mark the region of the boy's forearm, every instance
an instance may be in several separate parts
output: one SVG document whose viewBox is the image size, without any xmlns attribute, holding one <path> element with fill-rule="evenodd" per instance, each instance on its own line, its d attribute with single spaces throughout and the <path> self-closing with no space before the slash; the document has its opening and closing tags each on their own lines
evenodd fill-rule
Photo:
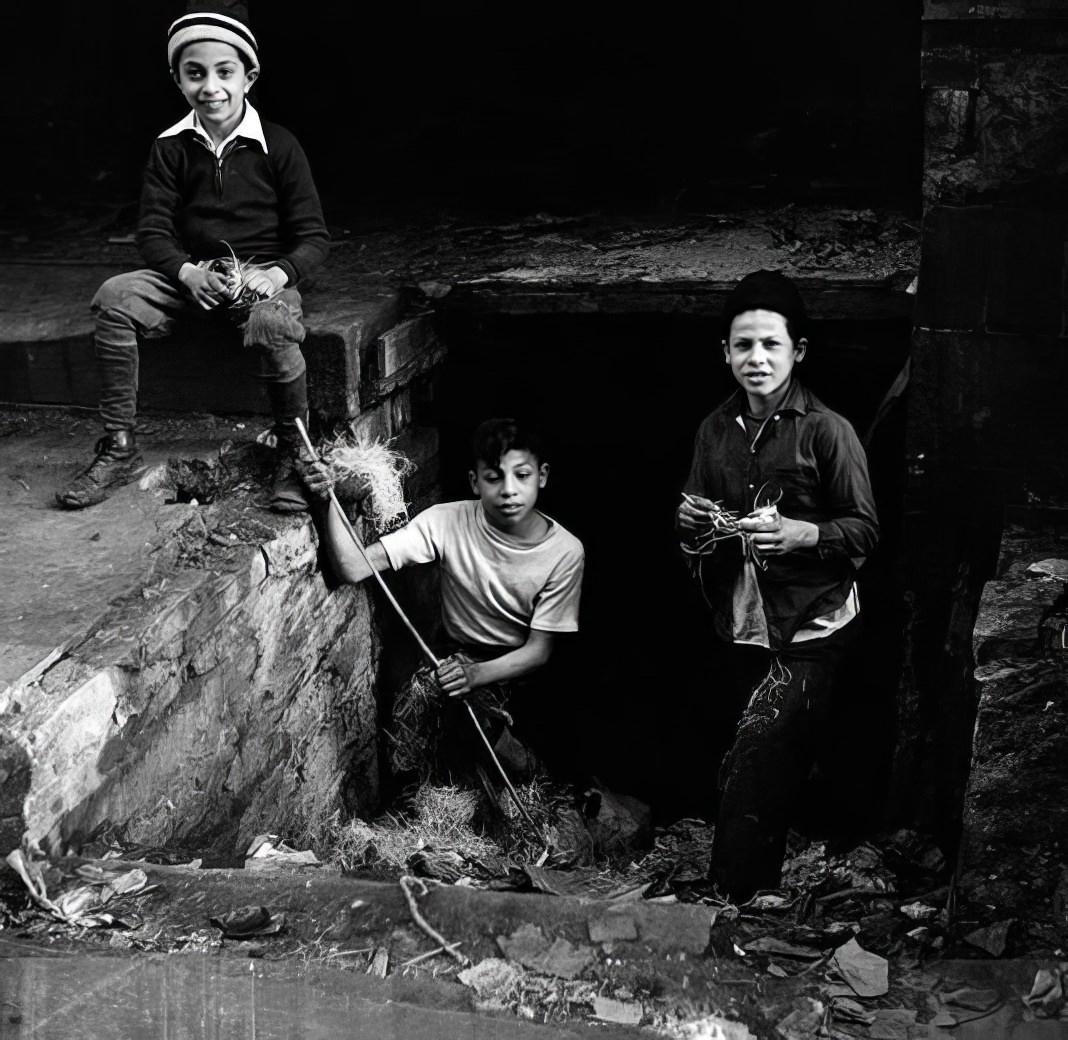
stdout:
<svg viewBox="0 0 1068 1040">
<path fill-rule="evenodd" d="M 519 678 L 532 672 L 545 665 L 551 655 L 552 646 L 551 635 L 532 631 L 527 643 L 494 659 L 469 665 L 467 669 L 470 685 L 474 688 Z"/>
<path fill-rule="evenodd" d="M 326 509 L 325 525 L 325 541 L 327 552 L 338 578 L 347 583 L 358 584 L 375 573 L 389 570 L 391 565 L 382 543 L 376 542 L 365 547 L 366 558 L 355 545 L 334 504 L 329 504 Z"/>
</svg>

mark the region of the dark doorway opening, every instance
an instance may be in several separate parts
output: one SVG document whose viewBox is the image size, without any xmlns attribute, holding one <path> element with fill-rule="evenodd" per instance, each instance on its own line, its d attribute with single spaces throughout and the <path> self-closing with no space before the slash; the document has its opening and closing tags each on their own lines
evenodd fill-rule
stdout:
<svg viewBox="0 0 1068 1040">
<path fill-rule="evenodd" d="M 493 415 L 516 415 L 545 433 L 552 453 L 550 478 L 539 504 L 583 541 L 587 555 L 580 634 L 564 641 L 547 670 L 535 703 L 516 705 L 517 727 L 555 764 L 580 779 L 594 775 L 610 787 L 648 801 L 657 819 L 709 814 L 715 807 L 715 774 L 732 732 L 734 717 L 722 701 L 719 662 L 706 608 L 679 555 L 672 521 L 699 421 L 736 386 L 718 348 L 718 323 L 710 317 L 651 315 L 572 315 L 518 316 L 448 312 L 438 317 L 450 353 L 434 384 L 433 421 L 440 431 L 442 487 L 445 498 L 469 496 L 467 441 L 475 423 Z M 862 573 L 861 591 L 867 634 L 827 737 L 832 752 L 817 785 L 812 827 L 862 826 L 878 817 L 892 741 L 897 668 L 896 579 L 904 429 L 893 407 L 871 434 L 869 456 L 883 527 L 881 545 Z M 863 438 L 907 356 L 910 328 L 903 321 L 827 321 L 815 323 L 803 375 L 812 391 L 851 420 Z"/>
</svg>

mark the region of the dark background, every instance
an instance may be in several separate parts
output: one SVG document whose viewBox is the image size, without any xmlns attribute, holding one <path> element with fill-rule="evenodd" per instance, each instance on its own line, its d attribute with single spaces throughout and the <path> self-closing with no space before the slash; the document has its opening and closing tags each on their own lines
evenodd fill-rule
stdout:
<svg viewBox="0 0 1068 1040">
<path fill-rule="evenodd" d="M 262 78 L 253 95 L 261 114 L 294 130 L 310 155 L 331 224 L 354 224 L 436 208 L 488 211 L 701 209 L 744 202 L 817 201 L 915 206 L 919 196 L 922 127 L 919 5 L 892 0 L 798 2 L 785 9 L 740 0 L 702 5 L 667 3 L 643 6 L 549 2 L 524 6 L 466 0 L 455 4 L 282 4 L 250 0 L 250 21 L 260 43 Z M 141 168 L 153 137 L 186 111 L 165 64 L 166 27 L 187 5 L 124 0 L 93 5 L 57 0 L 9 5 L 5 12 L 6 216 L 21 222 L 77 207 L 115 207 L 137 198 Z"/>
</svg>

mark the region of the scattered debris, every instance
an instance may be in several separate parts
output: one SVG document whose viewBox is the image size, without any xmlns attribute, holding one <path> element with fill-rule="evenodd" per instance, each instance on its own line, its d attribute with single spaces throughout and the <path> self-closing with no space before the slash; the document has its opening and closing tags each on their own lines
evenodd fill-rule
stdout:
<svg viewBox="0 0 1068 1040">
<path fill-rule="evenodd" d="M 432 939 L 438 944 L 440 948 L 455 958 L 462 966 L 466 967 L 470 965 L 470 960 L 465 956 L 459 953 L 457 949 L 458 943 L 452 945 L 434 929 L 426 920 L 419 911 L 415 895 L 416 890 L 424 896 L 428 889 L 422 880 L 414 877 L 404 876 L 399 879 L 399 884 L 407 902 L 413 921 Z"/>
<path fill-rule="evenodd" d="M 508 936 L 498 936 L 497 944 L 508 959 L 544 974 L 566 979 L 573 979 L 594 961 L 594 951 L 589 947 L 572 945 L 568 940 L 561 938 L 550 941 L 537 925 L 525 924 Z"/>
<path fill-rule="evenodd" d="M 651 814 L 649 806 L 635 798 L 609 790 L 598 782 L 584 792 L 583 811 L 592 840 L 594 853 L 611 861 L 626 861 L 632 857 L 635 850 L 648 847 L 651 843 Z"/>
<path fill-rule="evenodd" d="M 20 877 L 35 904 L 61 923 L 82 928 L 115 928 L 135 929 L 141 926 L 141 916 L 132 910 L 119 910 L 119 905 L 124 898 L 146 894 L 155 890 L 157 886 L 149 886 L 147 876 L 140 868 L 110 872 L 97 867 L 80 867 L 76 874 L 83 883 L 58 895 L 54 899 L 49 897 L 43 869 L 39 863 L 20 849 L 15 849 L 4 859 Z M 111 905 L 112 910 L 105 911 L 103 907 Z"/>
<path fill-rule="evenodd" d="M 381 978 L 385 978 L 388 974 L 389 968 L 389 950 L 385 947 L 379 947 L 375 949 L 365 973 Z"/>
<path fill-rule="evenodd" d="M 487 1009 L 502 1009 L 508 1006 L 517 992 L 522 973 L 521 969 L 506 960 L 498 958 L 487 958 L 459 973 L 458 980 L 474 991 L 478 1004 Z"/>
<path fill-rule="evenodd" d="M 867 997 L 881 996 L 888 991 L 888 963 L 885 959 L 863 949 L 855 939 L 851 939 L 836 950 L 831 962 L 837 970 L 858 996 Z"/>
<path fill-rule="evenodd" d="M 288 846 L 276 834 L 262 834 L 255 837 L 250 844 L 245 854 L 244 866 L 246 870 L 283 869 L 300 869 L 306 867 L 318 867 L 323 864 L 311 850 L 298 851 Z"/>
<path fill-rule="evenodd" d="M 1068 970 L 1068 964 L 1062 963 L 1055 967 L 1038 969 L 1031 990 L 1027 996 L 1023 997 L 1023 1001 L 1040 1019 L 1057 1017 L 1066 1004 L 1065 975 Z"/>
<path fill-rule="evenodd" d="M 809 997 L 801 998 L 800 1006 L 796 1008 L 778 1023 L 776 1029 L 778 1034 L 785 1040 L 810 1040 L 823 1023 L 826 1013 L 826 1009 L 822 1002 Z"/>
<path fill-rule="evenodd" d="M 593 1017 L 602 1021 L 625 1025 L 638 1025 L 642 1019 L 643 1011 L 641 1004 L 633 1001 L 620 1001 L 609 997 L 595 996 L 594 1001 Z"/>
<path fill-rule="evenodd" d="M 963 936 L 964 941 L 975 947 L 980 948 L 994 957 L 1000 957 L 1005 951 L 1008 939 L 1009 931 L 1015 921 L 1010 918 L 970 932 Z"/>
<path fill-rule="evenodd" d="M 745 953 L 763 953 L 785 957 L 807 960 L 818 960 L 825 955 L 821 950 L 786 942 L 771 936 L 762 936 L 745 945 Z"/>
<path fill-rule="evenodd" d="M 727 1019 L 718 1015 L 700 1014 L 678 1022 L 668 1022 L 657 1029 L 657 1033 L 680 1040 L 757 1040 L 744 1023 Z"/>
<path fill-rule="evenodd" d="M 443 953 L 452 953 L 464 943 L 462 940 L 447 946 L 442 946 L 412 958 L 402 963 L 399 967 L 403 969 L 414 966 L 427 960 Z"/>
<path fill-rule="evenodd" d="M 274 914 L 265 906 L 249 905 L 237 908 L 221 916 L 213 916 L 209 918 L 210 923 L 221 930 L 223 938 L 242 939 L 274 935 L 280 933 L 285 924 L 285 914 Z"/>
<path fill-rule="evenodd" d="M 835 995 L 831 999 L 831 1008 L 832 1016 L 835 1020 L 869 1026 L 875 1021 L 876 1013 L 864 1007 L 855 1000 L 848 997 Z"/>
<path fill-rule="evenodd" d="M 917 1011 L 913 1009 L 899 1008 L 879 1008 L 874 1011 L 868 1034 L 871 1040 L 909 1040 L 911 1034 L 910 1029 L 917 1023 Z"/>
</svg>

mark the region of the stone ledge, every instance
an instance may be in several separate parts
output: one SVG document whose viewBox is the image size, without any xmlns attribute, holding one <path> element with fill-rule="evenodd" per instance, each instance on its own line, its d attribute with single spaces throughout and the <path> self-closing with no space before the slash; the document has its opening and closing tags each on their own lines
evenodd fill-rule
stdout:
<svg viewBox="0 0 1068 1040">
<path fill-rule="evenodd" d="M 97 387 L 88 302 L 103 279 L 129 268 L 104 265 L 0 264 L 0 291 L 9 301 L 0 308 L 0 383 L 5 401 L 23 404 L 51 404 L 96 407 Z M 237 335 L 223 325 L 185 323 L 171 337 L 146 343 L 141 352 L 140 408 L 145 411 L 164 409 L 214 413 L 269 414 L 268 400 L 252 374 L 250 360 Z M 356 283 L 344 291 L 308 289 L 304 297 L 307 335 L 303 348 L 308 365 L 311 409 L 323 423 L 350 418 L 360 413 L 359 387 L 367 356 L 377 339 L 401 319 L 401 293 L 387 285 Z"/>
</svg>

